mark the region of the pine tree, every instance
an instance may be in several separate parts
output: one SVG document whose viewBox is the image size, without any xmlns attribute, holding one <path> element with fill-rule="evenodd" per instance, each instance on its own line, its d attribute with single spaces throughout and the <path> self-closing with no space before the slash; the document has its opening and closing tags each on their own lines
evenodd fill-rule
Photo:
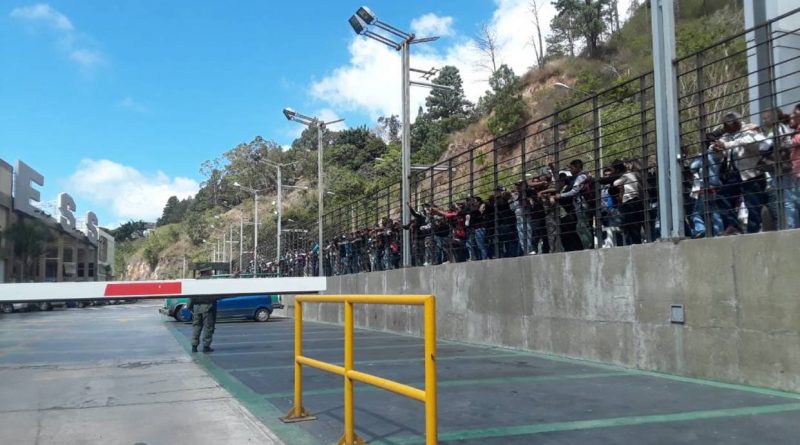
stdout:
<svg viewBox="0 0 800 445">
<path fill-rule="evenodd" d="M 467 115 L 471 104 L 466 98 L 463 86 L 463 81 L 459 71 L 456 67 L 447 65 L 443 67 L 433 81 L 434 84 L 452 87 L 452 90 L 435 88 L 431 90 L 430 94 L 426 99 L 426 105 L 429 118 L 435 121 L 455 117 L 464 119 Z"/>
</svg>

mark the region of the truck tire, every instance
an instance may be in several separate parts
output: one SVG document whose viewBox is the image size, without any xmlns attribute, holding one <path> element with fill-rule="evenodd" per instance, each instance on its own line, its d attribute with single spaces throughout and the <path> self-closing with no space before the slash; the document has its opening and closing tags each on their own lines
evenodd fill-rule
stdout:
<svg viewBox="0 0 800 445">
<path fill-rule="evenodd" d="M 269 320 L 271 313 L 271 311 L 265 308 L 260 308 L 255 312 L 254 316 L 254 320 L 258 322 L 265 322 Z"/>
</svg>

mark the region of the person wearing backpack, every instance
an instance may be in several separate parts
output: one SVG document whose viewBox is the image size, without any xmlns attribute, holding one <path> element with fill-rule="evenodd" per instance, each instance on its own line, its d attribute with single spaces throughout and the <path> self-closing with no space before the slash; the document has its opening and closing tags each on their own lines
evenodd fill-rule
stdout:
<svg viewBox="0 0 800 445">
<path fill-rule="evenodd" d="M 594 182 L 591 174 L 583 169 L 584 163 L 579 159 L 575 159 L 569 163 L 569 169 L 572 175 L 571 187 L 566 191 L 555 196 L 556 200 L 572 198 L 577 224 L 576 231 L 585 249 L 593 247 L 592 217 L 594 202 Z"/>
<path fill-rule="evenodd" d="M 747 233 L 758 233 L 761 229 L 761 209 L 767 203 L 766 184 L 766 177 L 758 167 L 761 158 L 760 145 L 766 138 L 754 126 L 743 124 L 740 115 L 734 111 L 724 114 L 722 124 L 724 132 L 711 146 L 712 150 L 726 156 L 728 163 L 724 175 L 731 179 L 740 181 L 738 188 L 747 209 Z"/>
<path fill-rule="evenodd" d="M 637 172 L 630 171 L 624 162 L 620 160 L 615 160 L 612 164 L 613 174 L 617 176 L 617 179 L 613 181 L 612 186 L 622 189 L 622 203 L 620 207 L 620 212 L 622 220 L 622 230 L 629 245 L 642 243 L 642 231 L 644 223 L 644 213 L 645 211 L 641 197 L 641 191 L 643 186 L 641 178 Z"/>
</svg>

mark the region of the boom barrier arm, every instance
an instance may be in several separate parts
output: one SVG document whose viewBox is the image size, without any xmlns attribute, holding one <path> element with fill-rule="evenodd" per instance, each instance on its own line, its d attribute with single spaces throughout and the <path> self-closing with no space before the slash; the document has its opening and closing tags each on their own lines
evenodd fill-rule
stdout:
<svg viewBox="0 0 800 445">
<path fill-rule="evenodd" d="M 0 303 L 51 301 L 120 299 L 149 299 L 170 297 L 174 298 L 206 296 L 222 297 L 267 294 L 297 294 L 322 292 L 326 290 L 326 277 L 302 277 L 300 278 L 246 278 L 148 281 L 138 282 L 133 281 L 119 282 L 75 282 L 0 284 Z"/>
<path fill-rule="evenodd" d="M 380 295 L 318 295 L 295 297 L 295 317 L 294 406 L 281 420 L 285 422 L 295 422 L 317 419 L 303 407 L 302 392 L 302 366 L 309 366 L 344 377 L 344 433 L 337 445 L 362 445 L 366 443 L 354 432 L 354 397 L 353 382 L 358 381 L 425 403 L 426 445 L 437 445 L 437 392 L 436 359 L 435 301 L 434 295 L 396 295 L 392 296 Z M 420 305 L 424 307 L 424 338 L 425 386 L 424 390 L 358 371 L 354 369 L 353 339 L 354 323 L 354 304 Z M 345 311 L 344 336 L 344 367 L 303 356 L 302 342 L 303 322 L 303 304 L 312 302 L 317 303 L 343 303 Z"/>
</svg>

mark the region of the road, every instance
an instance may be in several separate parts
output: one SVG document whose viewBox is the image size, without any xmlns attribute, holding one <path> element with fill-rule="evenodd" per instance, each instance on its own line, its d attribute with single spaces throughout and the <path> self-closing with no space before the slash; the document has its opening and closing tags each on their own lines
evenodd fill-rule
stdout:
<svg viewBox="0 0 800 445">
<path fill-rule="evenodd" d="M 439 341 L 437 362 L 439 378 L 439 443 L 478 445 L 598 445 L 621 444 L 650 445 L 783 445 L 800 443 L 800 394 L 633 370 L 605 364 L 513 350 Z M 221 323 L 215 335 L 215 352 L 197 360 L 288 445 L 330 445 L 342 435 L 343 378 L 306 367 L 304 383 L 304 406 L 319 418 L 315 421 L 284 425 L 277 420 L 292 404 L 293 321 L 285 318 L 265 323 Z M 355 422 L 357 433 L 371 445 L 424 444 L 424 417 L 422 404 L 357 382 Z M 421 339 L 358 329 L 355 335 L 355 369 L 420 387 L 423 381 L 423 347 Z M 341 327 L 305 321 L 304 354 L 333 363 L 342 364 L 343 331 Z M 188 348 L 189 325 L 174 323 L 169 325 L 184 347 Z"/>
<path fill-rule="evenodd" d="M 180 444 L 252 444 L 331 445 L 342 435 L 342 378 L 308 368 L 304 384 L 305 405 L 319 420 L 287 425 L 277 420 L 291 407 L 292 389 L 293 320 L 276 317 L 268 323 L 218 322 L 213 354 L 188 354 L 190 326 L 160 317 L 153 303 L 0 316 L 0 444 L 106 444 L 135 445 Z M 782 445 L 800 442 L 800 394 L 627 369 L 605 364 L 506 349 L 438 341 L 440 444 L 655 445 L 667 444 L 716 445 Z M 422 404 L 364 385 L 356 384 L 356 430 L 369 444 L 424 444 Z M 355 357 L 356 369 L 419 387 L 423 381 L 422 342 L 417 338 L 357 329 Z M 305 322 L 304 352 L 313 358 L 342 363 L 342 327 Z"/>
<path fill-rule="evenodd" d="M 184 351 L 165 327 L 165 321 L 157 312 L 156 301 L 137 304 L 0 315 L 0 444 L 27 445 L 99 445 L 222 444 L 275 445 L 283 443 L 273 435 Z"/>
</svg>

